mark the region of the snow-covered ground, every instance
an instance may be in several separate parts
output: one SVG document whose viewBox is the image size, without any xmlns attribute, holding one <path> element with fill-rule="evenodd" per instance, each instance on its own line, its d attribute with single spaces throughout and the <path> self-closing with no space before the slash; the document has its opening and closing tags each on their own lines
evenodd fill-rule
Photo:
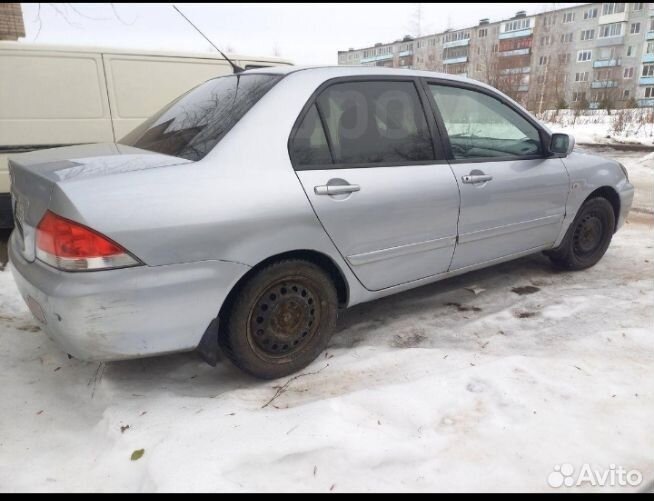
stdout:
<svg viewBox="0 0 654 501">
<path fill-rule="evenodd" d="M 641 108 L 637 109 L 614 110 L 609 114 L 604 110 L 586 110 L 576 117 L 574 110 L 548 110 L 537 117 L 554 132 L 561 132 L 573 135 L 577 143 L 597 145 L 640 145 L 650 147 L 654 146 L 654 111 L 650 108 Z"/>
<path fill-rule="evenodd" d="M 111 364 L 90 364 L 68 359 L 37 327 L 17 293 L 8 268 L 0 273 L 0 484 L 1 491 L 342 491 L 583 490 L 619 491 L 640 489 L 654 477 L 654 217 L 638 209 L 615 237 L 608 253 L 596 267 L 580 273 L 556 272 L 540 254 L 353 308 L 341 316 L 339 329 L 326 352 L 299 377 L 270 382 L 253 381 L 224 362 L 212 369 L 192 353 Z M 613 466 L 642 472 L 640 487 L 550 487 L 547 482 L 556 465 L 573 464 L 576 473 L 585 463 L 602 474 Z M 630 153 L 623 158 L 640 192 L 645 181 L 651 202 L 654 160 Z M 142 458 L 131 460 L 133 452 L 143 449 Z M 642 194 L 636 209 L 648 200 Z"/>
</svg>

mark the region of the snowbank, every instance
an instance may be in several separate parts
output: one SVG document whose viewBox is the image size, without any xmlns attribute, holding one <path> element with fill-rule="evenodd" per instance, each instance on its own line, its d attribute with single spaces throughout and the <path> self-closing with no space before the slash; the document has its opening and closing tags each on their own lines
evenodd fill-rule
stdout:
<svg viewBox="0 0 654 501">
<path fill-rule="evenodd" d="M 69 360 L 37 327 L 19 297 L 8 269 L 0 273 L 0 384 L 3 408 L 0 418 L 0 490 L 5 491 L 353 491 L 553 490 L 546 482 L 555 465 L 566 463 L 608 469 L 611 464 L 642 471 L 644 483 L 654 476 L 654 339 L 651 330 L 654 320 L 654 235 L 651 219 L 645 224 L 628 223 L 616 236 L 606 256 L 595 268 L 579 273 L 555 272 L 541 254 L 357 307 L 345 313 L 328 350 L 297 379 L 268 382 L 254 381 L 224 362 L 211 369 L 192 353 L 104 365 Z M 144 449 L 142 458 L 130 460 L 133 451 Z M 597 490 L 630 490 L 616 486 Z"/>
<path fill-rule="evenodd" d="M 573 110 L 549 110 L 537 116 L 540 120 L 554 132 L 561 132 L 571 134 L 575 137 L 576 142 L 582 144 L 626 144 L 650 146 L 654 146 L 654 110 L 647 108 L 639 109 L 612 110 L 610 114 L 605 110 L 584 110 L 579 115 Z"/>
</svg>

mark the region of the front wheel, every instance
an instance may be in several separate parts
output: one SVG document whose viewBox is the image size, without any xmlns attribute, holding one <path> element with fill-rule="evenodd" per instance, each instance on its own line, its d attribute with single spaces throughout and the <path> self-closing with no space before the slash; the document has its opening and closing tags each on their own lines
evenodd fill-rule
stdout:
<svg viewBox="0 0 654 501">
<path fill-rule="evenodd" d="M 571 270 L 579 270 L 588 268 L 596 264 L 603 256 L 608 248 L 615 230 L 615 216 L 612 205 L 604 198 L 599 197 L 590 199 L 583 204 L 567 232 L 562 244 L 556 249 L 546 252 L 554 264 L 563 268 Z"/>
<path fill-rule="evenodd" d="M 337 292 L 328 274 L 315 264 L 301 260 L 284 260 L 267 266 L 250 278 L 238 292 L 227 315 L 225 330 L 219 334 L 219 342 L 226 356 L 238 367 L 248 373 L 262 379 L 273 379 L 289 375 L 307 366 L 324 350 L 335 328 L 338 305 Z"/>
</svg>

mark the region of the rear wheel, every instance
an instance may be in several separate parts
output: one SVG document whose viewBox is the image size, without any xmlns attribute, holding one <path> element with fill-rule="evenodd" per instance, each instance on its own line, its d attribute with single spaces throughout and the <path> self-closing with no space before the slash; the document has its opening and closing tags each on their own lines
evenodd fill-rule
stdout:
<svg viewBox="0 0 654 501">
<path fill-rule="evenodd" d="M 604 255 L 611 241 L 615 228 L 615 216 L 612 205 L 604 198 L 599 197 L 590 199 L 583 204 L 573 222 L 568 230 L 562 243 L 558 248 L 546 253 L 555 265 L 571 270 L 581 270 L 595 265 Z"/>
<path fill-rule="evenodd" d="M 237 367 L 259 378 L 273 379 L 285 376 L 304 368 L 324 350 L 335 328 L 338 304 L 336 289 L 328 274 L 315 264 L 300 260 L 286 260 L 269 265 L 248 280 L 238 292 L 229 310 L 225 323 L 226 327 L 219 335 L 219 342 L 224 352 Z"/>
</svg>

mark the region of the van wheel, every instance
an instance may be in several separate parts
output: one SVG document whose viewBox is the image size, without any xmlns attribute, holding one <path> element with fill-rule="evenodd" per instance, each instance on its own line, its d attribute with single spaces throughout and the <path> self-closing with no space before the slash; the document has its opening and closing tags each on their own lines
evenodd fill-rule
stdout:
<svg viewBox="0 0 654 501">
<path fill-rule="evenodd" d="M 224 353 L 237 367 L 258 378 L 273 379 L 289 375 L 307 366 L 324 350 L 335 328 L 338 305 L 337 291 L 328 274 L 315 264 L 301 260 L 284 260 L 265 267 L 252 277 L 241 287 L 233 301 L 225 322 L 225 328 L 219 335 L 219 343 Z"/>
<path fill-rule="evenodd" d="M 615 229 L 615 214 L 609 201 L 602 197 L 598 197 L 585 201 L 567 232 L 561 245 L 556 249 L 545 252 L 554 264 L 567 270 L 580 270 L 588 268 L 594 265 L 602 258 L 609 246 Z"/>
</svg>

